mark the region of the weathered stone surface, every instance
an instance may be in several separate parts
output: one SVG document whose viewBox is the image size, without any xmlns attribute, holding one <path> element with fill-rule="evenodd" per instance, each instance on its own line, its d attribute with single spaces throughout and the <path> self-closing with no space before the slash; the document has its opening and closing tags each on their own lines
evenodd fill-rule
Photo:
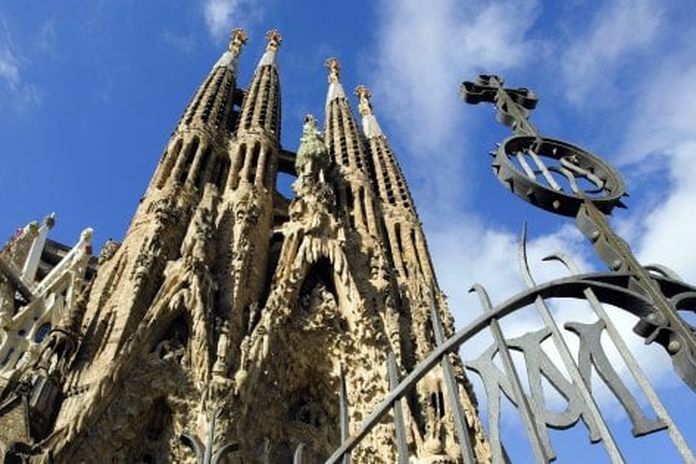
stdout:
<svg viewBox="0 0 696 464">
<path fill-rule="evenodd" d="M 350 429 L 354 431 L 388 392 L 387 354 L 393 352 L 403 376 L 436 346 L 429 321 L 430 295 L 434 294 L 449 334 L 454 324 L 436 282 L 420 223 L 398 163 L 371 110 L 367 88 L 358 91 L 364 128 L 361 134 L 340 81 L 338 60 L 330 59 L 325 134 L 307 117 L 296 159 L 295 197 L 288 205 L 275 190 L 280 152 L 280 89 L 276 58 L 282 38 L 275 30 L 268 34 L 268 46 L 245 93 L 237 88 L 237 59 L 247 35 L 237 29 L 228 48 L 197 91 L 167 145 L 160 164 L 121 244 L 109 241 L 98 257 L 99 270 L 93 282 L 86 279 L 87 248 L 61 269 L 58 281 L 70 283 L 59 309 L 49 295 L 57 289 L 39 280 L 29 288 L 43 292 L 35 302 L 16 302 L 9 279 L 0 279 L 0 326 L 17 333 L 16 315 L 53 308 L 51 331 L 43 341 L 21 344 L 6 336 L 0 342 L 27 353 L 24 364 L 14 363 L 0 387 L 0 451 L 19 446 L 29 462 L 115 462 L 122 463 L 196 462 L 196 453 L 220 454 L 223 462 L 289 463 L 297 446 L 304 444 L 306 462 L 321 462 L 339 445 L 339 390 L 343 378 L 346 386 Z M 433 370 L 403 403 L 412 463 L 456 463 L 461 459 L 440 370 Z M 396 461 L 395 427 L 390 420 L 383 421 L 352 453 L 353 462 L 392 463 Z M 490 453 L 460 360 L 453 356 L 460 397 L 472 429 L 478 460 L 489 462 Z M 39 231 L 30 225 L 1 254 L 20 269 Z"/>
</svg>

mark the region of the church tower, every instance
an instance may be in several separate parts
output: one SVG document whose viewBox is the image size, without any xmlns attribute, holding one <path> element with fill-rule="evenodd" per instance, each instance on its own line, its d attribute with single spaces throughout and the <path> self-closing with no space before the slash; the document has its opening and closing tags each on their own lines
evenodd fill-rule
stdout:
<svg viewBox="0 0 696 464">
<path fill-rule="evenodd" d="M 437 346 L 431 315 L 435 310 L 449 335 L 454 325 L 436 281 L 422 229 L 405 178 L 373 112 L 367 87 L 357 87 L 362 132 L 341 83 L 338 59 L 329 59 L 324 131 L 308 114 L 296 154 L 282 147 L 280 79 L 276 61 L 282 38 L 276 30 L 267 33 L 267 46 L 246 89 L 237 85 L 240 52 L 248 37 L 238 28 L 180 118 L 121 244 L 109 242 L 87 280 L 76 280 L 76 290 L 67 303 L 54 310 L 54 323 L 46 337 L 25 348 L 26 362 L 14 365 L 8 382 L 0 392 L 0 426 L 21 422 L 22 431 L 0 437 L 1 453 L 28 462 L 113 462 L 164 463 L 168 462 L 287 463 L 303 449 L 304 462 L 323 462 L 390 391 L 387 362 L 392 356 L 402 377 Z M 462 458 L 442 377 L 435 368 L 402 403 L 412 463 L 457 463 Z M 396 463 L 397 437 L 393 423 L 379 423 L 351 454 L 354 463 Z M 460 360 L 452 355 L 458 397 L 462 400 L 478 462 L 488 462 L 490 454 Z M 10 269 L 0 281 L 4 318 L 25 314 L 35 284 L 22 281 Z M 294 198 L 286 201 L 275 189 L 278 172 L 295 173 Z M 89 256 L 84 250 L 91 234 L 76 246 L 80 276 L 84 276 Z"/>
</svg>

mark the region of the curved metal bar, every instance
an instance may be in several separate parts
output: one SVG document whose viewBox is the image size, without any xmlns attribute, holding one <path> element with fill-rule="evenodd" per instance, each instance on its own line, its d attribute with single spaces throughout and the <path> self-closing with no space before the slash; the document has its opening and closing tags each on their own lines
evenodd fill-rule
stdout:
<svg viewBox="0 0 696 464">
<path fill-rule="evenodd" d="M 448 353 L 454 352 L 465 342 L 489 326 L 492 320 L 502 318 L 534 302 L 538 296 L 545 298 L 565 298 L 584 299 L 584 291 L 589 288 L 594 291 L 599 301 L 619 307 L 639 317 L 645 316 L 651 312 L 651 303 L 645 296 L 627 289 L 629 274 L 615 272 L 611 273 L 591 273 L 573 277 L 557 279 L 521 293 L 496 306 L 492 311 L 479 316 L 435 349 L 410 373 L 402 381 L 375 409 L 363 422 L 359 428 L 332 454 L 326 463 L 337 463 L 344 455 L 352 450 L 371 430 L 391 408 L 394 401 L 402 397 L 440 361 L 441 357 Z M 624 287 L 609 282 L 624 283 Z"/>
<path fill-rule="evenodd" d="M 676 425 L 643 371 L 615 326 L 592 290 L 588 288 L 585 292 L 587 301 L 600 319 L 604 321 L 606 330 L 608 334 L 638 385 L 659 418 L 666 424 L 668 433 L 686 463 L 696 463 L 696 459 L 687 442 Z M 580 274 L 579 268 L 571 257 L 560 252 L 543 259 L 561 261 L 572 274 Z"/>
<path fill-rule="evenodd" d="M 304 464 L 304 449 L 305 445 L 301 442 L 297 447 L 294 454 L 293 460 L 293 464 Z"/>
<path fill-rule="evenodd" d="M 240 446 L 236 443 L 225 443 L 221 448 L 216 451 L 212 457 L 211 464 L 219 464 L 224 457 L 228 454 L 238 450 Z"/>
<path fill-rule="evenodd" d="M 198 437 L 188 432 L 183 432 L 180 436 L 180 440 L 187 446 L 194 450 L 196 456 L 196 460 L 197 464 L 202 464 L 204 461 L 205 449 L 203 444 Z"/>
<path fill-rule="evenodd" d="M 653 264 L 655 263 L 644 266 L 645 269 L 649 271 L 656 272 L 665 277 L 673 280 L 682 281 L 681 277 L 673 270 L 667 266 L 660 264 Z"/>
<path fill-rule="evenodd" d="M 582 274 L 579 268 L 569 255 L 562 253 L 558 252 L 551 255 L 542 258 L 542 261 L 558 261 L 562 263 L 570 273 L 572 275 L 577 275 Z"/>
<path fill-rule="evenodd" d="M 451 410 L 455 424 L 459 444 L 464 464 L 474 464 L 476 461 L 467 422 L 459 401 L 457 384 L 449 358 L 444 355 L 441 360 L 441 367 L 443 371 L 447 392 Z M 436 305 L 432 283 L 429 291 L 431 314 L 431 320 L 435 337 L 436 345 L 441 345 L 445 340 L 444 330 L 438 309 Z"/>
<path fill-rule="evenodd" d="M 506 375 L 510 382 L 515 400 L 532 447 L 533 453 L 537 462 L 549 462 L 555 458 L 551 447 L 541 436 L 539 424 L 539 418 L 535 416 L 534 411 L 527 396 L 524 392 L 520 378 L 511 356 L 510 350 L 497 319 L 493 318 L 490 323 L 490 327 L 497 350 L 500 355 Z M 475 291 L 479 297 L 484 312 L 492 312 L 493 308 L 489 296 L 484 287 L 475 283 L 470 291 Z"/>
<path fill-rule="evenodd" d="M 613 463 L 623 463 L 625 460 L 611 431 L 607 425 L 593 396 L 592 397 L 590 378 L 584 379 L 579 367 L 575 362 L 572 354 L 562 335 L 561 331 L 552 316 L 551 312 L 543 298 L 537 297 L 535 301 L 535 305 L 545 324 L 550 330 L 554 344 L 561 357 L 563 363 L 588 410 L 589 416 L 583 415 L 588 428 L 592 434 L 593 425 L 597 427 L 602 441 L 610 458 Z M 527 226 L 524 222 L 518 248 L 518 258 L 520 271 L 528 288 L 533 288 L 535 283 L 530 270 L 527 252 Z"/>
</svg>

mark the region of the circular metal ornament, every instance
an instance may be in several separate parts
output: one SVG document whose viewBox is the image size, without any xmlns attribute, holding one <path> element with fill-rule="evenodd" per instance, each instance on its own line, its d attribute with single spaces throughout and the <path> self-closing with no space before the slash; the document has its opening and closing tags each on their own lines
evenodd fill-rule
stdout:
<svg viewBox="0 0 696 464">
<path fill-rule="evenodd" d="M 623 180 L 616 170 L 610 165 L 586 150 L 561 140 L 522 135 L 515 135 L 505 140 L 495 153 L 493 168 L 500 181 L 515 194 L 533 205 L 561 215 L 575 217 L 583 201 L 590 200 L 602 213 L 609 214 L 614 207 L 623 207 L 621 200 L 625 193 Z"/>
</svg>

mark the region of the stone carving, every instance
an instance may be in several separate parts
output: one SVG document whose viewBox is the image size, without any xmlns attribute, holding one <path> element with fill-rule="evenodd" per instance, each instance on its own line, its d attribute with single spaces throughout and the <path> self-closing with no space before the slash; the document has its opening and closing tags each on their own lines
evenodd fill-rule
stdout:
<svg viewBox="0 0 696 464">
<path fill-rule="evenodd" d="M 14 307 L 14 287 L 0 275 L 0 340 L 0 348 L 20 350 L 28 360 L 21 369 L 13 353 L 11 375 L 0 386 L 0 403 L 25 389 L 40 391 L 45 405 L 32 411 L 29 437 L 18 437 L 30 462 L 41 462 L 48 454 L 55 463 L 112 461 L 117 462 L 290 462 L 298 452 L 309 462 L 325 460 L 339 444 L 340 414 L 339 392 L 344 384 L 350 434 L 390 390 L 387 357 L 392 352 L 403 374 L 435 347 L 428 314 L 430 293 L 434 289 L 447 331 L 453 331 L 452 319 L 435 284 L 423 235 L 411 202 L 395 204 L 386 196 L 385 179 L 406 185 L 388 145 L 362 92 L 360 109 L 373 129 L 360 134 L 341 84 L 338 60 L 329 60 L 329 86 L 325 134 L 312 116 L 307 116 L 295 161 L 294 199 L 280 209 L 273 186 L 281 160 L 279 78 L 275 60 L 282 40 L 276 30 L 268 34 L 269 43 L 246 93 L 236 86 L 238 58 L 247 35 L 239 29 L 189 104 L 121 245 L 109 240 L 99 255 L 99 269 L 94 280 L 85 286 L 88 237 L 83 237 L 83 253 L 62 270 L 70 289 L 63 301 L 58 298 L 65 287 L 46 286 L 33 302 Z M 455 463 L 460 455 L 441 379 L 435 370 L 403 404 L 408 444 L 413 463 Z M 392 424 L 381 424 L 351 453 L 355 462 L 396 462 L 395 432 Z M 54 307 L 53 329 L 45 341 L 32 344 L 7 335 L 17 331 L 16 315 L 41 307 Z M 455 356 L 452 361 L 480 461 L 488 462 L 490 455 L 460 363 Z M 20 268 L 38 231 L 32 225 L 1 252 Z M 371 174 L 368 158 L 385 168 Z M 230 115 L 229 123 L 216 122 L 216 114 Z M 8 419 L 0 408 L 0 431 Z M 234 108 L 243 94 L 240 112 Z"/>
</svg>

